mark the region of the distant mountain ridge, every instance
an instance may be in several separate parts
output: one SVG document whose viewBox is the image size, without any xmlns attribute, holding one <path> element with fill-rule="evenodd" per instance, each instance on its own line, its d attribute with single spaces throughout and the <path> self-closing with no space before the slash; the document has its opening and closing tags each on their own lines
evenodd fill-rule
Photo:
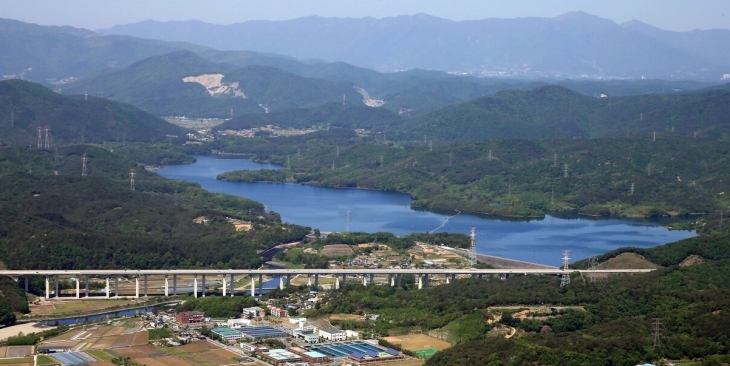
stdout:
<svg viewBox="0 0 730 366">
<path fill-rule="evenodd" d="M 286 54 L 301 59 L 319 59 L 344 62 L 381 71 L 390 71 L 417 68 L 469 72 L 481 75 L 522 77 L 526 76 L 537 77 L 646 78 L 717 80 L 730 71 L 730 49 L 721 45 L 730 44 L 730 30 L 667 32 L 648 26 L 637 26 L 636 21 L 622 25 L 580 11 L 551 18 L 488 19 L 456 22 L 423 14 L 382 18 L 325 18 L 313 16 L 283 21 L 251 21 L 223 26 L 203 23 L 198 21 L 174 22 L 147 21 L 99 30 L 103 34 L 120 34 L 171 41 L 187 41 L 223 50 L 249 50 Z"/>
</svg>

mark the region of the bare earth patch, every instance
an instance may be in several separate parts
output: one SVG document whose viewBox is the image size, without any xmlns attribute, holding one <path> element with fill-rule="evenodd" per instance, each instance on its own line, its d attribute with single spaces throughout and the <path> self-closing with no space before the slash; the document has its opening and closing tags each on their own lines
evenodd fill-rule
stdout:
<svg viewBox="0 0 730 366">
<path fill-rule="evenodd" d="M 350 246 L 345 244 L 335 244 L 331 245 L 325 245 L 321 251 L 322 255 L 330 257 L 343 257 L 350 256 L 354 255 L 354 253 Z"/>
<path fill-rule="evenodd" d="M 394 337 L 387 337 L 384 339 L 391 343 L 401 345 L 402 348 L 413 351 L 428 348 L 433 348 L 438 350 L 442 350 L 451 347 L 451 343 L 437 339 L 424 334 L 410 334 Z"/>
<path fill-rule="evenodd" d="M 681 267 L 689 266 L 697 264 L 705 263 L 705 259 L 703 257 L 696 255 L 693 254 L 684 259 L 679 265 Z"/>
</svg>

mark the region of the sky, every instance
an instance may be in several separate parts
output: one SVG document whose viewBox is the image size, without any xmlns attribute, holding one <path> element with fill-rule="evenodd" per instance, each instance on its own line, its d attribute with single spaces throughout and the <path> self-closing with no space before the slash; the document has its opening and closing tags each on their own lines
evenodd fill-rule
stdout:
<svg viewBox="0 0 730 366">
<path fill-rule="evenodd" d="M 0 17 L 44 25 L 67 25 L 94 30 L 151 19 L 159 21 L 182 20 L 197 20 L 217 24 L 228 24 L 253 20 L 285 20 L 314 15 L 326 17 L 351 17 L 358 18 L 370 16 L 377 18 L 422 13 L 453 20 L 469 20 L 490 18 L 553 17 L 572 11 L 582 11 L 621 23 L 635 19 L 666 30 L 683 31 L 698 29 L 730 29 L 730 0 L 204 0 L 3 0 Z"/>
</svg>

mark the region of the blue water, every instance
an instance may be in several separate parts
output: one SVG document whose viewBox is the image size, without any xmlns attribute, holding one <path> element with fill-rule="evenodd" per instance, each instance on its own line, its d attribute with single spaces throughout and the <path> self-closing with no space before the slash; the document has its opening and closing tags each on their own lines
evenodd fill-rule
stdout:
<svg viewBox="0 0 730 366">
<path fill-rule="evenodd" d="M 258 201 L 264 204 L 266 209 L 280 214 L 284 222 L 308 226 L 325 231 L 345 231 L 348 227 L 346 216 L 350 212 L 349 231 L 374 232 L 385 231 L 400 235 L 416 232 L 448 232 L 468 234 L 471 227 L 477 228 L 477 252 L 486 254 L 552 265 L 561 265 L 562 250 L 571 250 L 570 257 L 574 260 L 583 259 L 621 247 L 630 246 L 647 248 L 695 236 L 694 231 L 669 231 L 656 222 L 635 221 L 618 219 L 590 219 L 582 218 L 566 219 L 549 216 L 542 220 L 520 221 L 509 221 L 480 217 L 475 215 L 421 211 L 410 209 L 410 196 L 405 194 L 369 190 L 326 188 L 294 184 L 229 182 L 216 180 L 216 176 L 227 171 L 240 170 L 279 169 L 275 166 L 255 163 L 245 159 L 222 159 L 215 156 L 198 156 L 195 164 L 167 166 L 157 172 L 164 177 L 195 182 L 211 192 L 232 194 Z"/>
</svg>

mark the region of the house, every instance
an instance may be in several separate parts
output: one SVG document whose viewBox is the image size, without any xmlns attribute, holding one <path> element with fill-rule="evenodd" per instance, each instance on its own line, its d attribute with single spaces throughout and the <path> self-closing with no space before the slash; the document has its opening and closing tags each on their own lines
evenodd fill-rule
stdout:
<svg viewBox="0 0 730 366">
<path fill-rule="evenodd" d="M 180 312 L 175 315 L 176 321 L 181 324 L 198 323 L 202 322 L 204 318 L 204 313 L 196 311 L 188 311 L 184 312 Z"/>
</svg>

